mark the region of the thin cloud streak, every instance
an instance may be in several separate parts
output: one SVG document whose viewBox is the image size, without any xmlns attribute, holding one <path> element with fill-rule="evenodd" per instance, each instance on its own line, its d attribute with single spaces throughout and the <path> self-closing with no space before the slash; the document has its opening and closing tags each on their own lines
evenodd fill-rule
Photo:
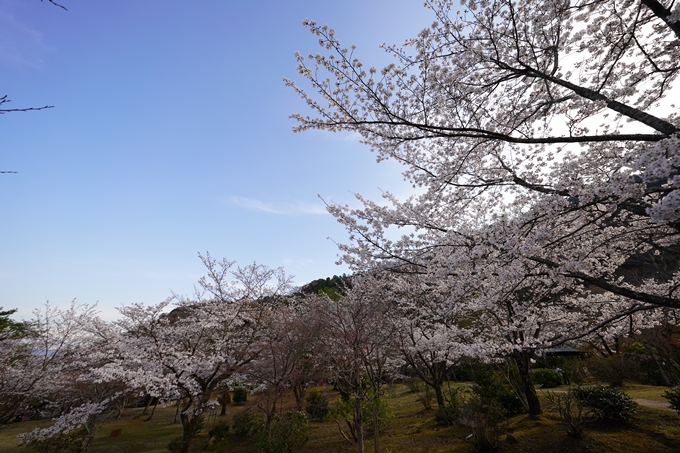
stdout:
<svg viewBox="0 0 680 453">
<path fill-rule="evenodd" d="M 229 203 L 249 210 L 259 211 L 273 214 L 286 215 L 311 214 L 312 215 L 327 215 L 326 207 L 321 204 L 302 202 L 299 201 L 293 204 L 288 203 L 276 204 L 255 199 L 236 196 L 229 196 Z"/>
</svg>

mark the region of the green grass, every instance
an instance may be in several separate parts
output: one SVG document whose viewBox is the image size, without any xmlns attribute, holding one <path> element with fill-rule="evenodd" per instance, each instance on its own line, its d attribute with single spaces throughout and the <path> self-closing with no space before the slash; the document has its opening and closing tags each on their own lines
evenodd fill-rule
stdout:
<svg viewBox="0 0 680 453">
<path fill-rule="evenodd" d="M 569 438 L 561 426 L 559 417 L 543 399 L 544 415 L 533 419 L 523 415 L 509 419 L 503 428 L 519 442 L 510 444 L 502 435 L 502 451 L 512 453 L 539 453 L 547 451 L 554 453 L 608 452 L 657 453 L 680 450 L 680 417 L 673 412 L 641 407 L 633 424 L 613 426 L 594 423 L 586 428 L 586 438 L 579 441 Z M 386 391 L 393 415 L 388 428 L 380 437 L 380 451 L 407 453 L 468 453 L 472 451 L 471 446 L 463 440 L 470 432 L 464 427 L 443 427 L 435 422 L 435 410 L 426 410 L 418 399 L 420 395 L 412 393 L 404 386 L 398 385 Z M 123 433 L 116 440 L 111 453 L 168 453 L 167 445 L 175 437 L 181 434 L 181 425 L 172 423 L 176 411 L 173 406 L 163 408 L 159 406 L 152 421 L 146 423 L 145 416 L 140 416 L 142 409 L 128 409 L 120 420 L 111 420 L 104 423 L 89 452 L 98 453 L 108 452 L 111 442 L 109 435 L 112 429 L 121 428 Z M 303 451 L 307 453 L 348 452 L 355 451 L 355 446 L 344 440 L 335 421 L 310 422 L 310 439 Z M 0 430 L 0 451 L 4 453 L 30 453 L 26 448 L 17 446 L 16 434 L 47 426 L 49 421 L 12 423 Z M 630 385 L 623 390 L 638 398 L 660 399 L 665 387 Z M 223 452 L 246 453 L 254 451 L 253 439 L 240 440 L 230 436 Z M 246 406 L 230 406 L 225 417 L 215 417 L 216 422 L 229 421 L 236 414 L 255 405 L 256 399 L 251 397 Z M 203 431 L 193 442 L 194 452 L 200 451 L 207 441 L 207 434 Z M 367 435 L 366 452 L 373 451 L 373 438 Z M 337 392 L 326 392 L 332 405 L 337 398 Z M 294 406 L 290 396 L 285 403 L 290 410 Z M 205 431 L 209 430 L 214 421 L 207 419 Z M 347 433 L 347 428 L 342 421 L 340 427 Z"/>
</svg>

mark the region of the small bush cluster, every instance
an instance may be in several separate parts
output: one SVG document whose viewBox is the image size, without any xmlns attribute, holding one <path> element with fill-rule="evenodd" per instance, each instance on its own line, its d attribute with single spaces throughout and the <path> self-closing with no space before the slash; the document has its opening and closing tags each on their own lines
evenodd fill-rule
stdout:
<svg viewBox="0 0 680 453">
<path fill-rule="evenodd" d="M 244 388 L 240 387 L 233 389 L 233 394 L 232 401 L 234 405 L 240 405 L 244 404 L 247 400 L 247 390 Z"/>
<path fill-rule="evenodd" d="M 674 387 L 673 389 L 664 391 L 664 396 L 669 402 L 670 407 L 680 414 L 680 387 Z"/>
<path fill-rule="evenodd" d="M 328 405 L 329 405 L 328 400 L 324 394 L 315 391 L 311 391 L 306 398 L 307 404 L 305 410 L 311 419 L 317 421 L 322 421 L 327 415 L 329 411 Z"/>
<path fill-rule="evenodd" d="M 557 410 L 563 425 L 568 435 L 575 438 L 579 439 L 583 437 L 584 424 L 597 418 L 596 414 L 593 409 L 587 406 L 583 400 L 577 399 L 571 388 L 567 392 L 563 393 L 548 392 L 546 396 L 548 400 Z"/>
<path fill-rule="evenodd" d="M 463 402 L 462 394 L 463 390 L 461 387 L 450 388 L 450 386 L 444 396 L 445 402 L 444 407 L 439 407 L 435 420 L 440 424 L 448 426 L 453 425 L 458 420 Z"/>
<path fill-rule="evenodd" d="M 420 379 L 415 377 L 411 377 L 404 380 L 404 383 L 410 391 L 412 393 L 419 393 L 423 391 L 424 389 L 424 383 Z"/>
<path fill-rule="evenodd" d="M 217 440 L 221 440 L 226 438 L 228 434 L 230 427 L 226 422 L 222 422 L 215 425 L 209 432 L 209 438 L 213 438 L 213 437 Z"/>
<path fill-rule="evenodd" d="M 379 397 L 364 404 L 364 420 L 367 434 L 374 434 L 374 419 L 373 414 L 374 406 L 377 410 L 378 428 L 378 432 L 383 432 L 387 429 L 389 422 L 393 415 L 390 407 L 386 398 L 382 397 Z"/>
<path fill-rule="evenodd" d="M 225 450 L 227 446 L 227 439 L 230 428 L 229 424 L 225 422 L 220 422 L 213 427 L 209 432 L 209 439 L 208 444 L 204 451 L 209 452 L 220 452 Z"/>
<path fill-rule="evenodd" d="M 434 399 L 434 393 L 431 387 L 426 385 L 424 388 L 424 392 L 416 399 L 423 404 L 425 410 L 432 410 L 432 402 Z"/>
<path fill-rule="evenodd" d="M 167 447 L 168 449 L 171 453 L 175 453 L 179 452 L 181 445 L 182 437 L 181 435 L 173 438 L 169 443 Z"/>
<path fill-rule="evenodd" d="M 275 416 L 270 427 L 269 435 L 264 431 L 261 432 L 260 451 L 263 453 L 294 453 L 299 452 L 309 439 L 309 435 L 307 418 L 304 412 L 292 411 L 294 412 L 286 412 L 279 416 Z"/>
<path fill-rule="evenodd" d="M 471 397 L 459 405 L 458 414 L 459 422 L 471 430 L 466 440 L 473 444 L 475 451 L 482 452 L 495 451 L 500 447 L 500 437 L 503 432 L 502 422 L 511 416 L 524 411 L 524 406 L 506 377 L 489 367 L 478 367 L 475 373 Z"/>
<path fill-rule="evenodd" d="M 574 391 L 574 396 L 586 406 L 594 410 L 598 418 L 606 420 L 627 422 L 632 420 L 637 410 L 638 405 L 634 402 L 632 398 L 617 388 L 598 385 L 577 387 Z"/>
<path fill-rule="evenodd" d="M 476 374 L 472 388 L 473 393 L 479 397 L 484 405 L 491 405 L 497 403 L 502 411 L 503 417 L 509 417 L 523 412 L 524 408 L 522 402 L 504 376 L 490 369 L 485 369 Z"/>
<path fill-rule="evenodd" d="M 544 388 L 554 388 L 564 384 L 563 379 L 559 372 L 553 369 L 541 368 L 535 370 L 533 374 L 533 381 L 537 384 Z"/>
<path fill-rule="evenodd" d="M 260 433 L 264 427 L 264 423 L 262 415 L 263 414 L 247 411 L 234 417 L 232 429 L 233 427 L 234 436 L 242 438 L 252 437 Z"/>
</svg>

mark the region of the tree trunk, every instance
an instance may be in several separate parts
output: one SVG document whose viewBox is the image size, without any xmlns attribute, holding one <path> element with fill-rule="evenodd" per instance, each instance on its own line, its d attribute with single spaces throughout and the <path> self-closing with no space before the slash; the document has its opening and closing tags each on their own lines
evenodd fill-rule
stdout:
<svg viewBox="0 0 680 453">
<path fill-rule="evenodd" d="M 173 424 L 176 424 L 180 409 L 181 401 L 181 399 L 176 401 L 176 412 L 173 420 Z"/>
<path fill-rule="evenodd" d="M 521 351 L 513 354 L 513 358 L 517 364 L 522 382 L 524 392 L 526 396 L 529 409 L 529 416 L 539 416 L 542 412 L 539 399 L 532 381 L 531 374 L 529 368 L 529 355 L 528 351 Z"/>
<path fill-rule="evenodd" d="M 378 407 L 377 400 L 373 407 L 373 419 L 374 441 L 374 453 L 379 453 L 379 430 Z"/>
<path fill-rule="evenodd" d="M 293 386 L 293 391 L 296 403 L 297 409 L 298 411 L 302 412 L 303 410 L 304 399 L 306 392 L 306 386 L 304 385 L 296 385 L 298 386 Z"/>
<path fill-rule="evenodd" d="M 436 399 L 439 411 L 445 411 L 446 407 L 446 402 L 443 394 L 442 383 L 437 381 L 438 380 L 434 380 L 433 385 L 434 383 L 433 388 L 435 392 Z"/>
<path fill-rule="evenodd" d="M 127 403 L 127 397 L 124 397 L 117 407 L 118 411 L 116 419 L 121 419 L 125 408 Z"/>
<path fill-rule="evenodd" d="M 147 395 L 148 398 L 144 409 L 142 413 L 142 415 L 147 415 L 149 407 L 153 399 L 154 398 L 149 395 Z"/>
<path fill-rule="evenodd" d="M 184 411 L 180 414 L 180 418 L 182 422 L 183 430 L 179 453 L 189 453 L 190 444 L 193 439 L 194 438 L 200 417 L 195 415 L 191 418 L 189 418 L 189 414 L 184 413 Z"/>
<path fill-rule="evenodd" d="M 356 395 L 355 406 L 354 422 L 356 434 L 357 444 L 357 453 L 364 453 L 363 423 L 363 416 L 362 399 L 361 390 L 358 390 Z"/>
<path fill-rule="evenodd" d="M 145 421 L 149 422 L 150 421 L 151 421 L 157 407 L 159 403 L 159 399 L 157 398 L 156 397 L 156 401 L 150 415 L 149 416 Z"/>
<path fill-rule="evenodd" d="M 96 426 L 97 414 L 93 414 L 88 417 L 85 426 L 85 435 L 82 442 L 81 447 L 83 452 L 87 451 L 94 438 L 97 431 Z"/>
</svg>

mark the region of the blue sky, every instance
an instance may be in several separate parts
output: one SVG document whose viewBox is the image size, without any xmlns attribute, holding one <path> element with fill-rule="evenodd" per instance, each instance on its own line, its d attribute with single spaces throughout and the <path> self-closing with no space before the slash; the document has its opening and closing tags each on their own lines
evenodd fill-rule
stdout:
<svg viewBox="0 0 680 453">
<path fill-rule="evenodd" d="M 375 164 L 374 155 L 353 136 L 316 132 L 292 134 L 290 113 L 304 111 L 304 103 L 282 83 L 282 77 L 296 78 L 294 51 L 317 52 L 316 38 L 300 25 L 305 17 L 332 26 L 343 43 L 358 45 L 358 56 L 368 65 L 382 66 L 391 60 L 377 47 L 382 43 L 401 43 L 433 20 L 420 1 L 264 1 L 204 0 L 197 2 L 157 0 L 62 0 L 68 12 L 40 0 L 0 0 L 0 95 L 9 95 L 11 108 L 55 105 L 51 110 L 0 115 L 0 169 L 19 172 L 0 175 L 0 307 L 19 309 L 18 317 L 27 317 L 47 300 L 61 306 L 75 298 L 82 303 L 98 303 L 104 317 L 116 317 L 114 307 L 134 302 L 157 303 L 173 293 L 189 294 L 203 270 L 196 253 L 208 251 L 214 256 L 284 268 L 300 283 L 348 271 L 334 264 L 338 253 L 334 242 L 346 242 L 345 230 L 327 213 L 317 195 L 339 203 L 352 203 L 352 191 L 379 198 L 380 189 L 401 190 L 400 167 L 389 163 Z"/>
</svg>

